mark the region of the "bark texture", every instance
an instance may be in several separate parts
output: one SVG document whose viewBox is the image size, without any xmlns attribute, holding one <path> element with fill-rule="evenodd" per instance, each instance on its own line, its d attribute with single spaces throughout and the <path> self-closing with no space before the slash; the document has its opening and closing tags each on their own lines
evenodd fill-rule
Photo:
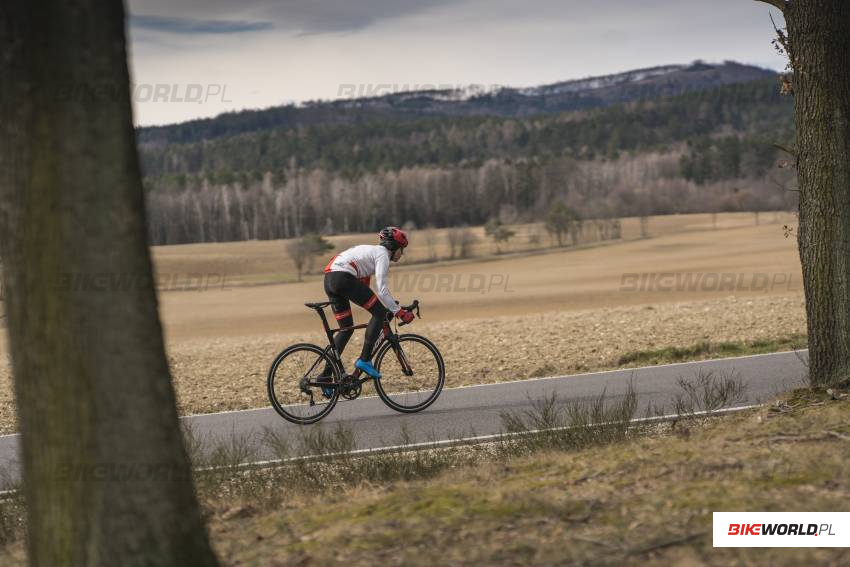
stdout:
<svg viewBox="0 0 850 567">
<path fill-rule="evenodd" d="M 142 188 L 133 128 L 124 32 L 125 16 L 121 0 L 4 0 L 0 6 L 0 252 L 4 258 L 7 322 L 20 427 L 29 530 L 28 547 L 32 566 L 215 565 L 191 480 L 190 468 L 180 433 L 173 390 L 165 354 L 146 238 Z M 134 276 L 136 285 L 121 284 L 127 273 Z"/>
<path fill-rule="evenodd" d="M 850 378 L 850 3 L 846 0 L 794 0 L 784 5 L 792 67 L 796 117 L 798 182 L 800 194 L 798 244 L 803 273 L 808 325 L 810 383 L 814 385 L 832 385 Z"/>
</svg>

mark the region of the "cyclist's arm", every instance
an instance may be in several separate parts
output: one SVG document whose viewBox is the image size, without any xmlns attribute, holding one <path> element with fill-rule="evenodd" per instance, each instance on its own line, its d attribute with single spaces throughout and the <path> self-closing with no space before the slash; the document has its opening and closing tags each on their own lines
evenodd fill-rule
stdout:
<svg viewBox="0 0 850 567">
<path fill-rule="evenodd" d="M 376 259 L 375 266 L 376 293 L 384 306 L 394 314 L 398 312 L 400 308 L 390 292 L 388 285 L 389 257 L 384 253 L 380 253 Z"/>
</svg>

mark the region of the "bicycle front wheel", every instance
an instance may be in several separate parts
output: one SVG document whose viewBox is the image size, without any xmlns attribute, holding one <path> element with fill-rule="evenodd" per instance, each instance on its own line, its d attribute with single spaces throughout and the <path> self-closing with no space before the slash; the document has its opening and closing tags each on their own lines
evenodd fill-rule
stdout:
<svg viewBox="0 0 850 567">
<path fill-rule="evenodd" d="M 438 398 L 445 381 L 445 368 L 443 358 L 435 345 L 424 337 L 413 334 L 399 335 L 397 347 L 387 340 L 375 355 L 375 366 L 383 376 L 375 382 L 376 391 L 385 404 L 396 411 L 404 413 L 415 413 L 428 407 Z"/>
<path fill-rule="evenodd" d="M 327 415 L 334 407 L 338 399 L 339 370 L 328 354 L 317 346 L 309 344 L 298 344 L 289 347 L 279 354 L 269 370 L 267 387 L 270 400 L 277 413 L 290 422 L 303 425 L 315 423 Z M 318 379 L 328 372 L 333 382 L 331 397 L 325 397 Z"/>
</svg>

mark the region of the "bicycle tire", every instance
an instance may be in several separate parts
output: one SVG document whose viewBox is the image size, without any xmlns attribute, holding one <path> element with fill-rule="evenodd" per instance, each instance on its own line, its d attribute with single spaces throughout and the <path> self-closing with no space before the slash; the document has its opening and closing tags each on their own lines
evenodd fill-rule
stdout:
<svg viewBox="0 0 850 567">
<path fill-rule="evenodd" d="M 398 380 L 404 380 L 404 375 L 398 376 L 391 375 L 387 366 L 382 370 L 386 355 L 394 346 L 388 341 L 383 344 L 375 356 L 375 367 L 384 375 L 381 379 L 375 380 L 375 388 L 382 401 L 393 410 L 403 413 L 414 413 L 424 410 L 436 401 L 445 383 L 445 365 L 441 354 L 436 346 L 429 340 L 422 336 L 414 334 L 398 335 L 398 342 L 404 352 L 404 342 L 421 344 L 433 357 L 433 362 L 437 372 L 435 379 L 436 383 L 433 389 L 425 399 L 412 405 L 401 403 L 396 399 L 400 397 L 400 393 L 390 391 Z M 410 361 L 415 371 L 420 361 Z M 423 392 L 426 390 L 417 390 L 406 395 Z M 400 371 L 401 365 L 392 357 L 397 364 Z M 424 362 L 429 365 L 430 360 Z"/>
<path fill-rule="evenodd" d="M 316 407 L 307 405 L 307 396 L 300 391 L 300 385 L 291 380 L 284 385 L 287 392 L 294 393 L 296 400 L 304 399 L 302 404 L 293 404 L 291 400 L 280 400 L 275 386 L 279 384 L 277 379 L 279 370 L 288 357 L 292 359 L 297 353 L 308 353 L 319 358 L 309 367 L 314 370 L 317 365 L 329 364 L 333 371 L 334 382 L 339 383 L 341 374 L 337 364 L 324 350 L 314 344 L 300 343 L 286 348 L 276 357 L 271 366 L 268 374 L 267 383 L 268 395 L 272 406 L 279 415 L 288 421 L 300 425 L 307 425 L 318 422 L 332 411 L 338 401 L 339 395 L 339 388 L 333 388 L 333 394 L 330 399 L 322 398 L 321 389 L 317 387 L 310 387 L 310 391 L 320 396 L 321 407 L 313 414 L 308 416 L 300 415 L 292 408 L 301 407 Z"/>
</svg>

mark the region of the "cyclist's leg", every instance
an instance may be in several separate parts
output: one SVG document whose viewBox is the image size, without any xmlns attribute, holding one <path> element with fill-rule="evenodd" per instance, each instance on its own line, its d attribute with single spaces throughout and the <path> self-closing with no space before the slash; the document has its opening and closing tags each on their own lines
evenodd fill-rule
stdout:
<svg viewBox="0 0 850 567">
<path fill-rule="evenodd" d="M 370 287 L 350 274 L 345 274 L 348 276 L 343 281 L 341 288 L 337 291 L 358 305 L 369 311 L 372 317 L 367 327 L 364 339 L 363 348 L 361 352 L 361 360 L 370 361 L 372 349 L 378 337 L 388 312 L 387 308 L 380 302 L 377 296 Z"/>
<path fill-rule="evenodd" d="M 329 272 L 325 274 L 325 280 L 324 285 L 326 294 L 331 302 L 331 307 L 340 328 L 353 326 L 353 316 L 349 299 L 344 295 L 345 291 L 345 275 L 349 275 L 342 272 Z M 353 330 L 337 332 L 334 338 L 335 347 L 341 356 L 353 333 Z M 331 372 L 327 365 L 322 376 L 329 376 Z"/>
<path fill-rule="evenodd" d="M 389 312 L 387 308 L 378 300 L 377 296 L 373 293 L 371 297 L 363 306 L 371 313 L 372 317 L 367 327 L 360 359 L 366 362 L 371 361 L 372 351 L 375 343 L 379 336 L 381 330 Z"/>
<path fill-rule="evenodd" d="M 365 333 L 363 348 L 361 352 L 361 361 L 370 362 L 372 350 L 388 313 L 387 309 L 379 300 L 376 294 L 365 284 L 350 274 L 342 272 L 334 272 L 341 275 L 334 279 L 332 290 L 335 294 L 352 301 L 370 312 L 372 316 Z"/>
</svg>

